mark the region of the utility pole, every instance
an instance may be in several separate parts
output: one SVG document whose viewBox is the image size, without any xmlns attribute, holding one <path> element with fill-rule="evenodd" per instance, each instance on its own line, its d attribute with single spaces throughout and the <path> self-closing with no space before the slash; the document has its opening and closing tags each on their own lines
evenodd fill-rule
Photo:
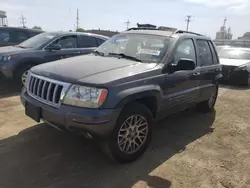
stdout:
<svg viewBox="0 0 250 188">
<path fill-rule="evenodd" d="M 23 28 L 27 27 L 25 26 L 26 22 L 27 19 L 22 15 L 21 14 L 20 21 L 21 19 L 20 23 L 22 24 Z"/>
<path fill-rule="evenodd" d="M 127 30 L 129 29 L 129 26 L 131 22 L 130 22 L 128 18 L 128 21 L 125 22 Z"/>
<path fill-rule="evenodd" d="M 189 25 L 191 21 L 191 17 L 193 17 L 191 15 L 187 15 L 186 20 L 185 20 L 187 23 L 186 31 L 189 31 Z"/>
<path fill-rule="evenodd" d="M 79 29 L 79 10 L 77 8 L 77 12 L 76 23 L 76 29 Z"/>
</svg>

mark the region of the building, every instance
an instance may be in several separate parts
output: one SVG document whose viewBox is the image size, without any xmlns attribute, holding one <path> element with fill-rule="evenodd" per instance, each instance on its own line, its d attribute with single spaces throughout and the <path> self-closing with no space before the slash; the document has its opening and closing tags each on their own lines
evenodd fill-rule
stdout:
<svg viewBox="0 0 250 188">
<path fill-rule="evenodd" d="M 7 26 L 8 25 L 7 16 L 5 11 L 0 10 L 0 26 Z"/>
<path fill-rule="evenodd" d="M 219 30 L 216 34 L 216 40 L 224 40 L 224 39 L 228 40 L 232 40 L 232 36 L 233 36 L 231 32 L 231 28 L 229 26 L 228 30 L 226 27 L 226 23 L 227 19 L 225 17 L 223 25 L 221 26 L 220 31 Z"/>
<path fill-rule="evenodd" d="M 250 40 L 250 32 L 246 32 L 242 37 L 238 37 L 239 40 Z"/>
<path fill-rule="evenodd" d="M 94 30 L 85 30 L 87 31 L 85 32 L 92 33 L 100 35 L 105 35 L 103 36 L 111 37 L 119 33 L 118 31 L 103 30 L 97 29 L 99 30 L 92 29 Z"/>
</svg>

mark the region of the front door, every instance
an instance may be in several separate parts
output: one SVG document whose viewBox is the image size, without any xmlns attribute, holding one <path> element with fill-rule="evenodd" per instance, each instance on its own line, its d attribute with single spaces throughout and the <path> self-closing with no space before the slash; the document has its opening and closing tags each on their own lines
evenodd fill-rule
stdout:
<svg viewBox="0 0 250 188">
<path fill-rule="evenodd" d="M 77 40 L 77 36 L 75 35 L 69 35 L 71 36 L 67 36 L 61 37 L 52 43 L 51 45 L 56 44 L 60 45 L 61 47 L 61 49 L 59 50 L 55 50 L 47 51 L 46 55 L 45 56 L 45 61 L 48 62 L 55 61 L 61 59 L 72 57 L 78 55 L 80 55 L 80 52 L 78 46 Z"/>
<path fill-rule="evenodd" d="M 194 70 L 184 70 L 166 74 L 161 86 L 164 93 L 163 92 L 164 97 L 163 102 L 161 107 L 162 115 L 171 113 L 175 113 L 175 112 L 185 108 L 192 104 L 196 102 L 199 95 L 199 71 L 196 67 Z M 178 43 L 176 49 L 174 53 L 172 62 L 177 63 L 181 58 L 192 59 L 196 64 L 196 54 L 193 39 L 184 39 Z"/>
</svg>

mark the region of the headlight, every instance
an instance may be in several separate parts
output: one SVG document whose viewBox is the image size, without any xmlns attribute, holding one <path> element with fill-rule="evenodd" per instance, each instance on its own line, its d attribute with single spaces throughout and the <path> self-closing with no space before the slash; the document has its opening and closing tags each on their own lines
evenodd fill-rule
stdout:
<svg viewBox="0 0 250 188">
<path fill-rule="evenodd" d="M 0 56 L 0 60 L 4 61 L 8 61 L 16 57 L 18 57 L 18 54 L 11 54 L 13 55 L 8 55 Z"/>
<path fill-rule="evenodd" d="M 108 91 L 107 89 L 103 89 L 90 87 L 76 85 L 72 85 L 66 94 L 63 100 L 63 103 L 66 104 L 74 106 L 90 108 L 98 108 L 103 104 L 107 97 Z"/>
<path fill-rule="evenodd" d="M 5 56 L 2 56 L 1 59 L 3 61 L 7 61 L 11 59 L 11 56 L 9 55 Z"/>
</svg>

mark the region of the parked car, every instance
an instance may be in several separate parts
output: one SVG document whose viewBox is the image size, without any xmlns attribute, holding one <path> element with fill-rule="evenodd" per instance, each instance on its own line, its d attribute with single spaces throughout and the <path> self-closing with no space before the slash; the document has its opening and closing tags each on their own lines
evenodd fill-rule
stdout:
<svg viewBox="0 0 250 188">
<path fill-rule="evenodd" d="M 1 27 L 0 25 L 0 47 L 5 46 L 9 46 L 16 45 L 34 36 L 43 32 L 43 31 L 31 29 L 26 28 L 10 27 L 5 27 L 7 26 Z"/>
<path fill-rule="evenodd" d="M 229 48 L 224 48 L 218 49 L 219 56 L 220 58 L 220 62 L 222 65 L 223 81 L 227 81 L 234 84 L 246 85 L 250 85 L 250 48 L 242 48 L 233 47 Z"/>
<path fill-rule="evenodd" d="M 24 84 L 27 76 L 28 70 L 32 67 L 44 63 L 75 56 L 87 54 L 89 53 L 101 44 L 108 39 L 108 37 L 92 34 L 87 33 L 61 32 L 47 32 L 40 34 L 33 37 L 16 46 L 4 47 L 0 47 L 0 71 L 5 77 L 13 79 L 20 85 Z"/>
<path fill-rule="evenodd" d="M 208 38 L 198 34 L 181 31 L 166 31 L 140 28 L 130 30 L 114 36 L 104 43 L 91 54 L 62 60 L 53 63 L 36 66 L 31 69 L 25 86 L 22 91 L 21 100 L 25 108 L 25 114 L 38 122 L 42 120 L 54 127 L 71 131 L 84 132 L 90 137 L 100 139 L 104 150 L 114 159 L 120 162 L 127 162 L 137 159 L 147 148 L 151 139 L 153 122 L 165 118 L 166 116 L 196 105 L 201 112 L 210 112 L 214 107 L 218 92 L 218 80 L 222 77 L 221 68 L 214 43 Z"/>
</svg>

